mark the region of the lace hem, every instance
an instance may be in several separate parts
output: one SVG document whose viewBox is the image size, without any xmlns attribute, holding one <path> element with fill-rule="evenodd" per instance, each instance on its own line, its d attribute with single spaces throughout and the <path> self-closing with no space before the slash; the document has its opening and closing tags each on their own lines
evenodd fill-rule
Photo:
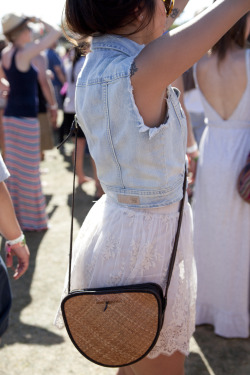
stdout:
<svg viewBox="0 0 250 375">
<path fill-rule="evenodd" d="M 155 282 L 165 288 L 166 277 L 178 221 L 178 204 L 174 210 L 163 213 L 164 207 L 158 215 L 156 209 L 135 210 L 120 208 L 114 203 L 104 198 L 96 203 L 87 216 L 75 242 L 73 252 L 71 285 L 72 289 L 93 288 L 118 285 L 125 285 L 149 282 Z M 168 293 L 168 301 L 164 323 L 158 340 L 148 357 L 154 358 L 161 354 L 171 355 L 177 350 L 187 355 L 189 351 L 189 341 L 193 333 L 195 324 L 196 273 L 193 254 L 191 209 L 187 203 L 184 213 L 180 238 L 171 284 Z M 59 307 L 54 323 L 59 329 L 64 327 L 63 316 Z M 67 294 L 67 275 L 66 277 L 62 298 Z"/>
</svg>

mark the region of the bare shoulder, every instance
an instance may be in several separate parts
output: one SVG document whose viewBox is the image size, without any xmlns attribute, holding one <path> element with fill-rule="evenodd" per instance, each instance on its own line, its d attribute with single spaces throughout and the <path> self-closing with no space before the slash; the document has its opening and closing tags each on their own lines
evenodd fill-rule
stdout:
<svg viewBox="0 0 250 375">
<path fill-rule="evenodd" d="M 241 49 L 235 52 L 233 58 L 234 56 L 235 61 L 239 61 L 237 62 L 241 63 L 245 62 L 246 56 L 246 54 L 248 50 L 244 49 Z"/>
<path fill-rule="evenodd" d="M 2 61 L 2 65 L 6 68 L 8 69 L 10 66 L 12 56 L 14 52 L 14 48 L 11 46 L 9 45 L 5 47 L 2 51 L 1 59 Z"/>
<path fill-rule="evenodd" d="M 215 63 L 216 57 L 211 54 L 205 54 L 197 63 L 197 72 L 201 73 L 205 72 L 204 73 L 211 67 L 211 65 Z"/>
</svg>

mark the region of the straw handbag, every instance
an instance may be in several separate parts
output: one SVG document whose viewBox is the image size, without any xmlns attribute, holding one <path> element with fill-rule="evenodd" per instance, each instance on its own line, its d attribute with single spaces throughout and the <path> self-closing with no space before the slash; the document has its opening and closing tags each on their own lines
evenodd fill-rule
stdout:
<svg viewBox="0 0 250 375">
<path fill-rule="evenodd" d="M 71 223 L 71 237 L 69 267 L 68 294 L 63 300 L 61 306 L 64 322 L 70 338 L 75 346 L 84 357 L 99 365 L 107 367 L 120 367 L 130 365 L 140 360 L 146 356 L 155 345 L 159 336 L 164 320 L 164 314 L 167 303 L 167 294 L 173 270 L 175 260 L 183 213 L 186 188 L 186 172 L 183 187 L 183 197 L 181 204 L 177 230 L 175 240 L 168 271 L 165 294 L 160 285 L 153 283 L 149 283 L 92 289 L 75 290 L 71 292 L 71 271 L 73 220 Z M 73 219 L 74 202 L 74 181 L 73 183 L 73 194 L 72 217 Z M 76 120 L 72 126 L 71 134 L 77 127 Z"/>
</svg>

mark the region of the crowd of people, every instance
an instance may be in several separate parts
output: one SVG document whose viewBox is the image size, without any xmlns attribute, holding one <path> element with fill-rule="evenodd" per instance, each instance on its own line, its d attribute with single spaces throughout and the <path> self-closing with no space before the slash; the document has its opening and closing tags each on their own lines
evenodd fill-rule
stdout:
<svg viewBox="0 0 250 375">
<path fill-rule="evenodd" d="M 84 159 L 86 143 L 90 152 L 96 189 L 96 201 L 85 220 L 75 243 L 72 266 L 72 289 L 79 289 L 152 282 L 164 286 L 176 228 L 187 159 L 192 189 L 188 190 L 191 206 L 186 199 L 178 249 L 168 297 L 166 316 L 158 341 L 147 357 L 129 367 L 119 369 L 118 375 L 139 375 L 164 374 L 167 367 L 170 375 L 184 375 L 184 359 L 189 352 L 189 342 L 197 324 L 212 324 L 216 334 L 228 338 L 249 338 L 250 275 L 250 210 L 249 199 L 243 200 L 238 191 L 238 176 L 246 163 L 250 152 L 250 51 L 247 46 L 250 30 L 250 0 L 240 0 L 232 13 L 233 0 L 217 1 L 192 22 L 166 34 L 166 32 L 189 1 L 185 0 L 168 1 L 154 0 L 122 2 L 117 5 L 99 2 L 91 9 L 87 6 L 90 1 L 77 2 L 66 0 L 64 28 L 79 36 L 78 46 L 71 49 L 63 59 L 57 53 L 56 44 L 62 32 L 39 19 L 11 14 L 1 17 L 4 36 L 0 67 L 0 146 L 4 161 L 0 157 L 0 202 L 7 199 L 6 205 L 0 205 L 0 232 L 7 241 L 8 266 L 14 254 L 20 261 L 14 277 L 19 278 L 28 267 L 29 250 L 24 240 L 23 231 L 39 231 L 48 229 L 45 200 L 40 179 L 40 162 L 44 157 L 44 151 L 54 147 L 52 127 L 57 128 L 57 114 L 60 109 L 64 114 L 59 133 L 59 141 L 63 141 L 76 115 L 80 126 L 76 171 L 79 185 L 93 179 L 84 173 Z M 3 304 L 4 289 L 0 286 L 0 336 L 6 329 L 11 298 L 9 291 Z M 45 34 L 34 42 L 31 26 L 33 22 L 41 24 Z M 54 323 L 60 328 L 64 326 L 60 307 Z M 4 263 L 0 257 L 0 270 L 9 289 Z M 7 220 L 2 220 L 4 212 L 9 212 Z"/>
</svg>

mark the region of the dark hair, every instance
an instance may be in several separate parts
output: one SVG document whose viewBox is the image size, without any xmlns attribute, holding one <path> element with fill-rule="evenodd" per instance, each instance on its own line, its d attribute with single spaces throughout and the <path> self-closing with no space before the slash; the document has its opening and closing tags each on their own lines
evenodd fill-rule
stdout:
<svg viewBox="0 0 250 375">
<path fill-rule="evenodd" d="M 155 0 L 66 0 L 65 7 L 65 19 L 63 22 L 63 29 L 67 36 L 69 30 L 71 38 L 69 38 L 72 42 L 72 39 L 78 40 L 82 37 L 100 35 L 108 33 L 114 33 L 116 29 L 127 25 L 136 19 L 136 16 L 145 10 L 146 15 L 144 21 L 137 31 L 138 31 L 147 26 L 155 13 Z M 134 11 L 138 8 L 138 14 Z"/>
<path fill-rule="evenodd" d="M 183 78 L 184 92 L 187 92 L 195 88 L 195 84 L 193 74 L 193 66 L 188 69 L 188 70 L 183 73 Z"/>
<path fill-rule="evenodd" d="M 220 62 L 225 58 L 227 53 L 232 47 L 236 45 L 240 47 L 241 48 L 245 48 L 246 46 L 246 32 L 247 20 L 248 14 L 246 14 L 213 46 L 211 50 L 212 54 L 216 53 L 218 56 L 219 62 Z"/>
<path fill-rule="evenodd" d="M 80 46 L 74 47 L 73 46 L 74 54 L 74 55 L 72 63 L 71 81 L 73 84 L 75 81 L 74 72 L 76 64 L 80 59 L 82 56 L 86 56 L 90 48 L 90 41 L 89 43 L 86 39 L 84 42 L 82 42 Z"/>
</svg>

